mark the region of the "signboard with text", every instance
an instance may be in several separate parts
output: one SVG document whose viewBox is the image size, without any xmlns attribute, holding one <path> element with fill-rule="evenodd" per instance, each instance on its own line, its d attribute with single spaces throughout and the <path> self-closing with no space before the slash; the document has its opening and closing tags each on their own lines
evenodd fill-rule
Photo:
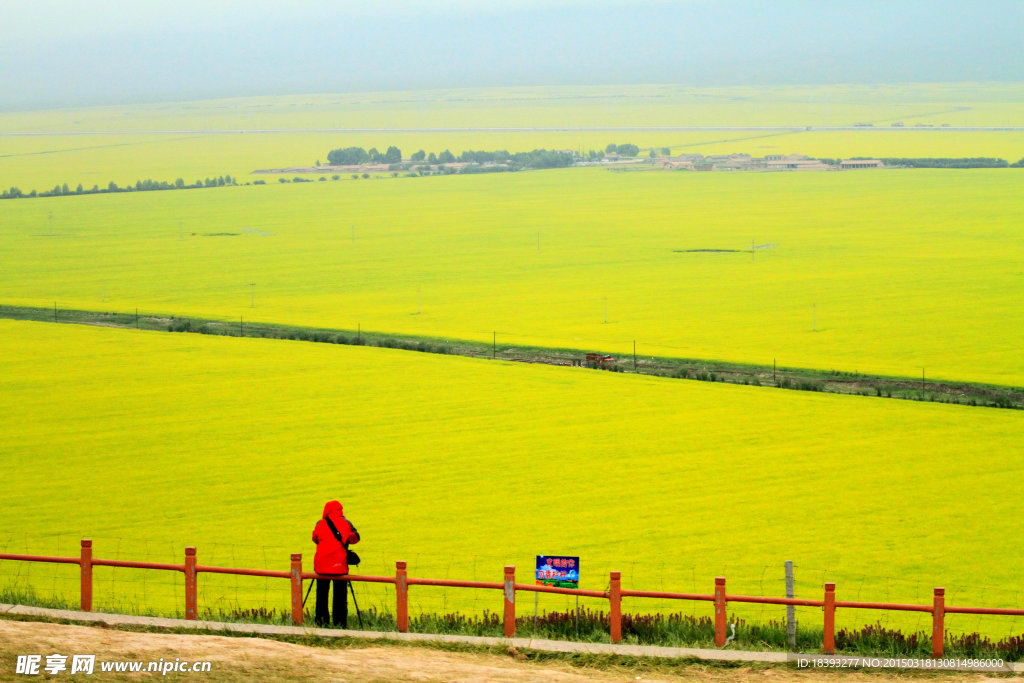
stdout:
<svg viewBox="0 0 1024 683">
<path fill-rule="evenodd" d="M 537 585 L 544 585 L 571 588 L 579 588 L 579 556 L 536 556 L 536 571 L 535 576 Z"/>
</svg>

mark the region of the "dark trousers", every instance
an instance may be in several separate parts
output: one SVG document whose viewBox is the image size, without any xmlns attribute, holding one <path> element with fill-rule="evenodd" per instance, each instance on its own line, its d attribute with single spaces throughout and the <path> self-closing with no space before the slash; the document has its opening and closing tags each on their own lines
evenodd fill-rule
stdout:
<svg viewBox="0 0 1024 683">
<path fill-rule="evenodd" d="M 333 583 L 333 600 L 331 612 L 333 616 L 333 623 L 335 627 L 347 628 L 347 581 L 338 579 L 316 579 L 316 595 L 315 622 L 317 626 L 327 626 L 330 620 L 330 615 L 328 611 L 328 593 Z"/>
</svg>

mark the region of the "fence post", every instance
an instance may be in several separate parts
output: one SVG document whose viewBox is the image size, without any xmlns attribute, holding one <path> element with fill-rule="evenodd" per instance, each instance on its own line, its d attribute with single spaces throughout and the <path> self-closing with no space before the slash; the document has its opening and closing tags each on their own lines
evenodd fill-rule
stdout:
<svg viewBox="0 0 1024 683">
<path fill-rule="evenodd" d="M 92 543 L 91 539 L 81 539 L 80 563 L 81 585 L 80 605 L 82 611 L 92 612 L 93 594 L 92 566 Z"/>
<path fill-rule="evenodd" d="M 789 648 L 794 651 L 796 650 L 796 632 L 795 605 L 787 605 L 786 611 L 787 615 L 787 635 Z M 786 587 L 786 597 L 791 599 L 795 598 L 795 585 L 792 561 L 785 561 Z"/>
<path fill-rule="evenodd" d="M 825 583 L 825 590 L 823 610 L 824 610 L 824 638 L 823 647 L 825 654 L 834 655 L 835 646 L 834 642 L 835 620 L 835 583 Z"/>
<path fill-rule="evenodd" d="M 195 620 L 197 617 L 197 583 L 196 560 L 196 547 L 186 547 L 185 552 L 185 562 L 184 566 L 185 582 L 185 616 L 186 620 Z"/>
<path fill-rule="evenodd" d="M 942 658 L 944 650 L 944 616 L 945 612 L 944 601 L 944 588 L 940 587 L 935 587 L 933 595 L 933 617 L 932 640 L 932 654 L 934 658 Z"/>
<path fill-rule="evenodd" d="M 715 645 L 720 648 L 726 644 L 726 579 L 723 577 L 716 577 L 715 582 L 714 602 L 715 608 Z"/>
<path fill-rule="evenodd" d="M 610 607 L 609 615 L 610 621 L 610 636 L 612 644 L 621 642 L 621 575 L 619 571 L 610 571 L 610 589 L 609 593 Z"/>
<path fill-rule="evenodd" d="M 407 565 L 406 561 L 396 561 L 396 614 L 397 628 L 399 632 L 408 632 L 408 595 L 407 572 Z"/>
<path fill-rule="evenodd" d="M 303 612 L 302 579 L 302 553 L 292 553 L 290 557 L 291 561 L 291 607 L 293 623 L 298 626 L 303 625 L 304 616 Z"/>
<path fill-rule="evenodd" d="M 504 636 L 511 639 L 515 634 L 515 565 L 506 565 L 504 569 Z"/>
</svg>

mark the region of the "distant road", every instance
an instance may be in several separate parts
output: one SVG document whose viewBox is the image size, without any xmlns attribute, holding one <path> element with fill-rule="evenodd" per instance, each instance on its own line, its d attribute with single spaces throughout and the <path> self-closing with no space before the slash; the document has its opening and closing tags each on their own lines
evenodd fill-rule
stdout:
<svg viewBox="0 0 1024 683">
<path fill-rule="evenodd" d="M 1003 131 L 1020 132 L 1024 130 L 1023 126 L 975 126 L 967 127 L 945 126 L 907 126 L 903 127 L 881 126 L 648 126 L 598 127 L 462 127 L 440 128 L 294 128 L 272 129 L 192 129 L 80 131 L 28 131 L 0 132 L 0 137 L 28 136 L 121 135 L 199 135 L 254 134 L 335 133 L 353 134 L 360 133 L 454 133 L 477 132 L 495 133 L 516 132 L 636 132 L 735 131 L 775 131 L 780 132 L 877 131 L 921 132 L 947 131 L 968 132 L 996 132 Z"/>
</svg>

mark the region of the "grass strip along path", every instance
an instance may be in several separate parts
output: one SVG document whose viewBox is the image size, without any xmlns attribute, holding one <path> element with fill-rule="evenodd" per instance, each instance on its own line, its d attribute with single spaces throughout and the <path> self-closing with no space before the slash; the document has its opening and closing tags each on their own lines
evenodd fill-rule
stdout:
<svg viewBox="0 0 1024 683">
<path fill-rule="evenodd" d="M 732 363 L 717 360 L 642 356 L 619 356 L 610 361 L 587 359 L 594 352 L 582 349 L 550 348 L 501 343 L 497 333 L 492 344 L 454 339 L 289 325 L 218 320 L 155 314 L 121 313 L 34 307 L 0 306 L 0 318 L 218 335 L 395 348 L 413 351 L 588 368 L 675 378 L 810 391 L 1021 410 L 1024 406 L 1024 388 L 975 383 L 927 380 L 927 378 L 891 377 L 851 372 Z"/>
</svg>

